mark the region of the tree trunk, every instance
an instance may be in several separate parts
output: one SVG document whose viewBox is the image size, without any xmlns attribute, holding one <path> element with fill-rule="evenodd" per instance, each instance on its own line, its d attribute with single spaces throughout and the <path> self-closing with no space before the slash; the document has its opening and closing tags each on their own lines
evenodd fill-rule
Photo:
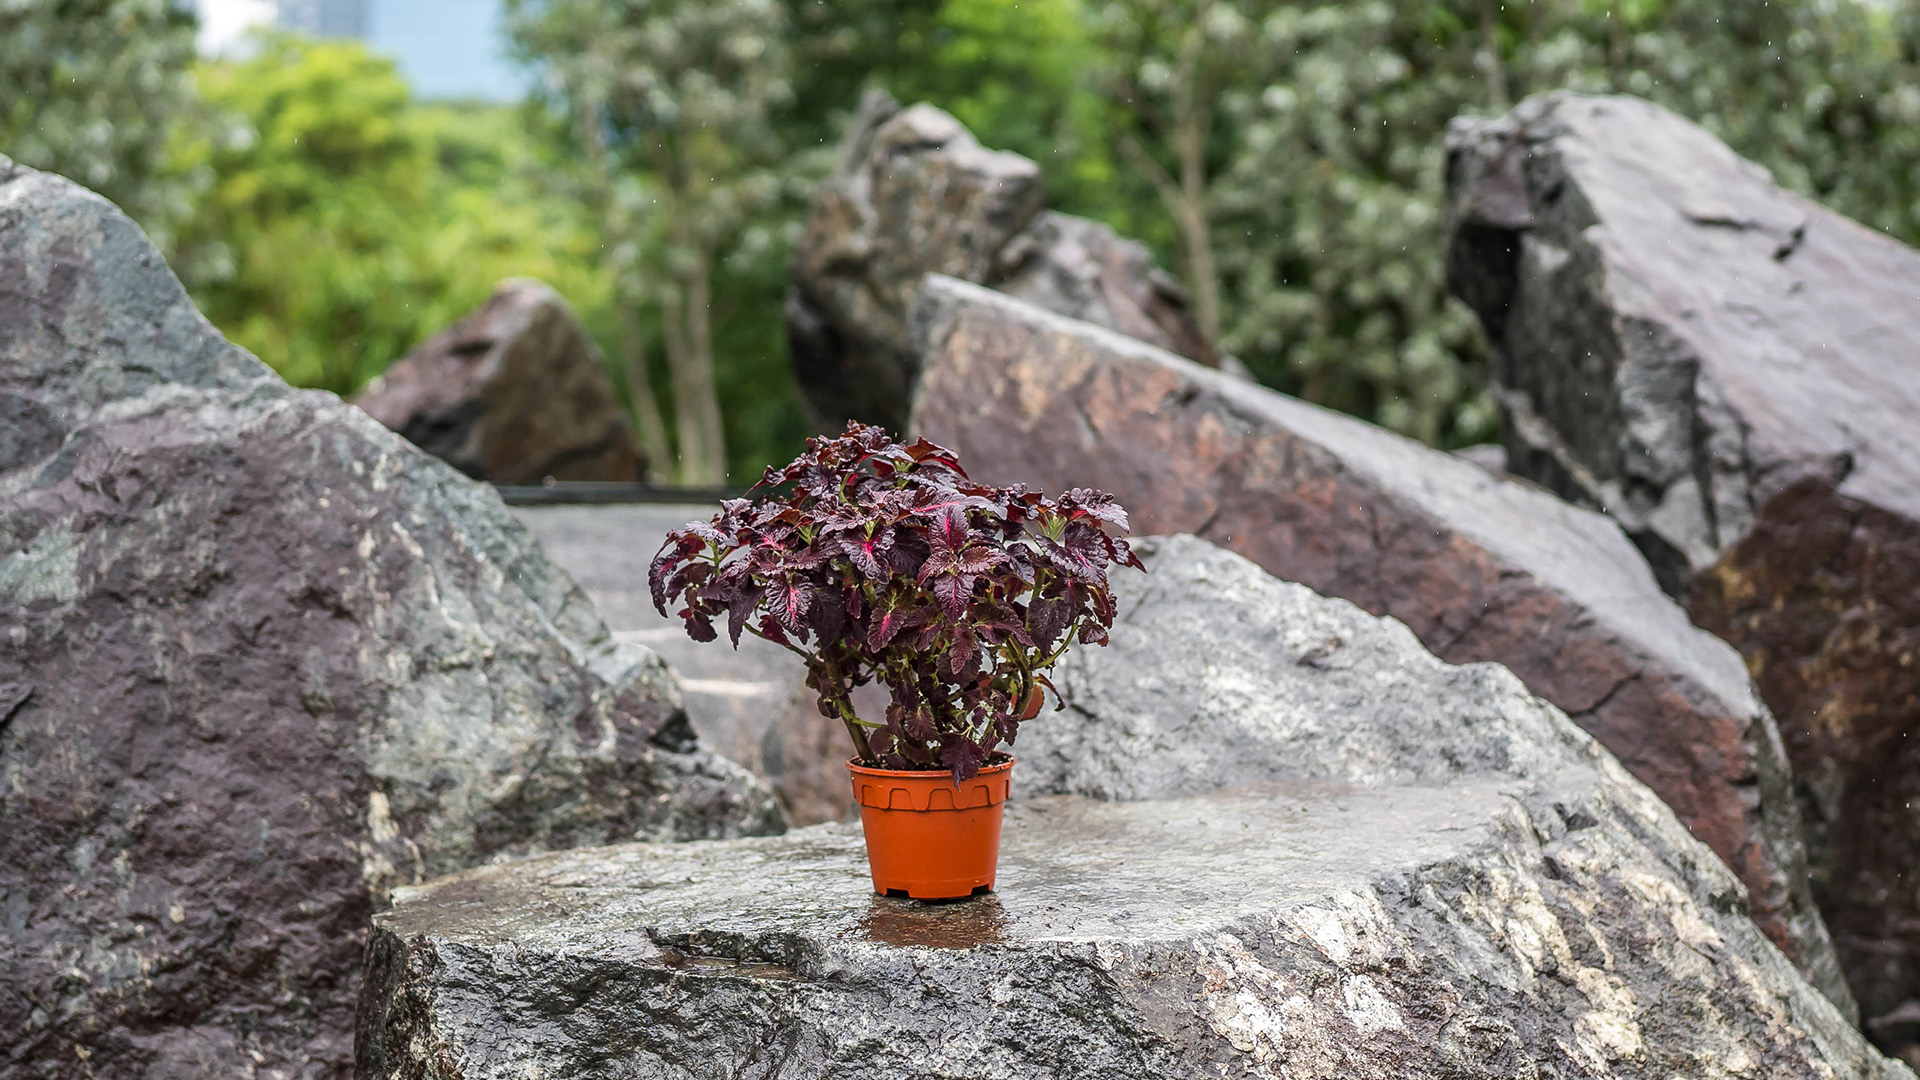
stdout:
<svg viewBox="0 0 1920 1080">
<path fill-rule="evenodd" d="M 697 455 L 686 462 L 687 483 L 717 487 L 726 484 L 726 454 L 724 430 L 713 370 L 711 292 L 712 254 L 699 249 L 688 274 L 684 291 L 689 348 L 683 373 L 676 373 L 676 393 L 683 424 L 691 423 L 696 434 Z"/>
<path fill-rule="evenodd" d="M 647 371 L 644 337 L 636 308 L 637 299 L 624 296 L 624 290 L 615 289 L 622 336 L 622 360 L 639 441 L 648 458 L 649 474 L 669 477 L 673 471 L 673 454 L 667 439 L 663 418 Z"/>
<path fill-rule="evenodd" d="M 1211 366 L 1218 366 L 1221 319 L 1219 288 L 1212 249 L 1206 153 L 1210 139 L 1213 103 L 1206 73 L 1207 43 L 1205 27 L 1213 0 L 1200 0 L 1182 37 L 1175 64 L 1170 139 L 1180 175 L 1162 188 L 1181 236 L 1196 318 L 1204 341 L 1205 353 L 1200 359 Z"/>
<path fill-rule="evenodd" d="M 1210 110 L 1201 108 L 1196 115 L 1185 118 L 1186 129 L 1178 134 L 1177 140 L 1180 157 L 1180 206 L 1176 211 L 1185 250 L 1198 323 L 1206 345 L 1208 363 L 1217 366 L 1221 328 L 1219 288 L 1212 249 L 1205 160 Z"/>
<path fill-rule="evenodd" d="M 1495 0 L 1481 0 L 1480 25 L 1483 54 L 1486 58 L 1486 71 L 1489 87 L 1489 106 L 1494 113 L 1504 113 L 1510 106 L 1509 89 L 1500 52 L 1498 37 L 1498 12 Z"/>
<path fill-rule="evenodd" d="M 674 400 L 676 458 L 675 481 L 683 485 L 697 483 L 691 477 L 700 454 L 699 437 L 690 418 L 685 372 L 688 364 L 689 348 L 685 325 L 685 298 L 682 283 L 676 279 L 662 288 L 660 300 L 663 336 Z"/>
<path fill-rule="evenodd" d="M 713 372 L 711 292 L 715 242 L 693 232 L 690 210 L 698 199 L 704 173 L 687 161 L 684 141 L 657 141 L 654 151 L 657 172 L 668 195 L 658 211 L 668 215 L 672 249 L 666 263 L 672 267 L 672 296 L 663 302 L 680 459 L 679 480 L 686 485 L 718 487 L 726 483 L 726 458 L 724 433 Z"/>
</svg>

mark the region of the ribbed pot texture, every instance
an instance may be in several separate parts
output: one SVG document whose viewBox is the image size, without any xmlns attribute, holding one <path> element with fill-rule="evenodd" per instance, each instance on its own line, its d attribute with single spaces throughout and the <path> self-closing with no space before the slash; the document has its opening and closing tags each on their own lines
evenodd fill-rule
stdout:
<svg viewBox="0 0 1920 1080">
<path fill-rule="evenodd" d="M 919 899 L 951 899 L 990 890 L 994 884 L 1004 805 L 1009 793 L 1012 758 L 986 768 L 967 781 L 956 784 L 947 770 L 897 771 L 871 768 L 848 761 L 854 795 L 860 809 L 875 892 Z"/>
</svg>

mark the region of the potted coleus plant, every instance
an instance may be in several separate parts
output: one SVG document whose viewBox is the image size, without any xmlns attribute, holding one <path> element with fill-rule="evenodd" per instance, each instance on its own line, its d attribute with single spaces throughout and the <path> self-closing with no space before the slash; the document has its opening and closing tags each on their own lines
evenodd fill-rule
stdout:
<svg viewBox="0 0 1920 1080">
<path fill-rule="evenodd" d="M 992 887 L 1013 758 L 1003 750 L 1043 705 L 1048 671 L 1073 642 L 1105 644 L 1115 614 L 1106 573 L 1113 563 L 1143 568 L 1125 540 L 1126 514 L 1107 494 L 1078 488 L 1052 500 L 1023 486 L 995 488 L 971 482 L 952 452 L 926 441 L 901 446 L 879 428 L 853 423 L 842 437 L 811 439 L 806 453 L 784 468 L 770 468 L 754 490 L 761 498 L 729 500 L 710 522 L 694 522 L 669 534 L 649 573 L 653 601 L 664 615 L 675 600 L 690 637 L 710 642 L 724 629 L 736 647 L 743 631 L 787 647 L 803 658 L 822 713 L 844 722 L 854 754 L 848 764 L 861 813 L 875 890 L 926 899 L 967 896 Z M 850 693 L 867 682 L 883 683 L 892 698 L 882 717 L 856 715 Z"/>
</svg>

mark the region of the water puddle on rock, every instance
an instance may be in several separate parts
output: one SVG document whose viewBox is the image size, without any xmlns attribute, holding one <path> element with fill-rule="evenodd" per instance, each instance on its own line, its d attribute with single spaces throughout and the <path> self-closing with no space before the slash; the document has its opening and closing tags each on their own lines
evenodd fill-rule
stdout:
<svg viewBox="0 0 1920 1080">
<path fill-rule="evenodd" d="M 1006 944 L 1009 940 L 1009 921 L 998 897 L 990 894 L 949 901 L 924 901 L 878 896 L 872 897 L 869 909 L 857 922 L 851 932 L 878 944 L 904 948 L 967 949 L 982 945 Z"/>
</svg>

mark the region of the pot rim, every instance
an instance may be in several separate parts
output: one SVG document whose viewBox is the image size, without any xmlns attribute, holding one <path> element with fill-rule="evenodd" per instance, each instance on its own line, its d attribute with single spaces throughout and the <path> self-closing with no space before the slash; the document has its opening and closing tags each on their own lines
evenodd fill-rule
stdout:
<svg viewBox="0 0 1920 1080">
<path fill-rule="evenodd" d="M 848 758 L 846 764 L 852 774 L 882 777 L 927 779 L 940 778 L 950 779 L 952 774 L 950 769 L 916 770 L 897 770 L 860 765 L 856 759 Z M 1009 754 L 1003 762 L 983 767 L 976 776 L 986 775 L 1010 770 L 1017 762 L 1017 758 Z"/>
</svg>

